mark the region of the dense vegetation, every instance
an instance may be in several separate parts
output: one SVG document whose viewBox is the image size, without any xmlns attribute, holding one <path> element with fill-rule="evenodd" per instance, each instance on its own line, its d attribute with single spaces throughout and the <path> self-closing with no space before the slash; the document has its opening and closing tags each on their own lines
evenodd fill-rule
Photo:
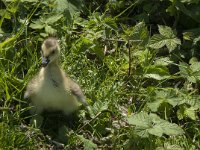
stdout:
<svg viewBox="0 0 200 150">
<path fill-rule="evenodd" d="M 95 0 L 48 0 L 44 1 L 34 0 L 1 0 L 0 5 L 0 113 L 0 149 L 43 149 L 63 147 L 67 149 L 134 149 L 179 150 L 183 149 L 190 150 L 200 149 L 200 73 L 200 0 Z M 74 114 L 67 116 L 58 113 L 48 113 L 43 115 L 44 119 L 43 123 L 39 129 L 30 124 L 29 103 L 23 99 L 24 90 L 28 81 L 38 72 L 41 63 L 40 54 L 41 43 L 47 36 L 58 36 L 62 50 L 61 65 L 71 77 L 79 83 L 83 89 L 90 107 L 88 108 L 82 107 Z"/>
</svg>

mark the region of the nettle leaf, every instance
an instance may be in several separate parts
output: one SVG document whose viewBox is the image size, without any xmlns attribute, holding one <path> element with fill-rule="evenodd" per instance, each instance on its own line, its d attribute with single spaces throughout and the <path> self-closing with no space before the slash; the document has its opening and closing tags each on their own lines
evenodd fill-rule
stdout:
<svg viewBox="0 0 200 150">
<path fill-rule="evenodd" d="M 183 150 L 183 148 L 179 145 L 173 144 L 173 146 L 170 142 L 166 142 L 165 141 L 164 146 L 160 147 L 158 147 L 154 150 Z"/>
<path fill-rule="evenodd" d="M 175 92 L 176 91 L 168 90 L 156 90 L 154 93 L 154 95 L 152 95 L 148 98 L 150 99 L 148 103 L 147 102 L 147 106 L 152 110 L 150 111 L 157 112 L 158 110 L 158 108 L 162 105 L 160 104 L 167 103 L 173 106 L 174 107 L 178 105 L 179 105 L 179 104 L 182 100 L 183 98 L 182 97 L 178 97 Z"/>
<path fill-rule="evenodd" d="M 72 17 L 76 12 L 77 12 L 81 10 L 82 5 L 82 1 L 80 0 L 57 0 L 55 1 L 56 7 L 57 8 L 55 8 L 57 12 L 61 12 L 68 11 Z"/>
<path fill-rule="evenodd" d="M 166 41 L 165 37 L 159 34 L 155 34 L 151 37 L 149 45 L 151 48 L 159 49 L 166 45 L 167 41 Z"/>
<path fill-rule="evenodd" d="M 57 15 L 48 16 L 46 20 L 45 21 L 46 24 L 50 24 L 50 25 L 56 22 L 62 18 L 64 16 L 61 14 L 55 14 Z"/>
<path fill-rule="evenodd" d="M 196 72 L 200 73 L 200 62 L 192 62 L 192 63 L 190 67 L 193 72 Z M 200 74 L 199 73 L 199 75 L 200 75 Z"/>
<path fill-rule="evenodd" d="M 39 20 L 33 21 L 34 22 L 30 24 L 30 28 L 35 29 L 41 29 L 45 27 L 45 24 L 38 19 Z"/>
<path fill-rule="evenodd" d="M 184 62 L 180 62 L 179 65 L 180 75 L 183 77 L 188 77 L 190 73 L 189 66 L 188 64 Z"/>
<path fill-rule="evenodd" d="M 151 113 L 152 114 L 148 114 L 145 112 L 140 112 L 140 113 L 133 115 L 127 118 L 128 119 L 128 123 L 132 125 L 135 125 L 135 131 L 139 136 L 144 137 L 148 137 L 149 135 L 149 134 L 161 137 L 163 134 L 170 135 L 180 135 L 184 133 L 181 127 L 180 128 L 177 124 L 171 123 L 165 120 L 161 119 L 158 115 Z"/>
<path fill-rule="evenodd" d="M 170 52 L 174 50 L 177 46 L 177 45 L 181 45 L 181 43 L 180 39 L 176 38 L 172 38 L 174 39 L 168 39 L 166 45 L 168 49 Z"/>
<path fill-rule="evenodd" d="M 165 37 L 170 38 L 174 38 L 175 36 L 172 29 L 170 27 L 161 25 L 158 25 L 158 27 L 159 33 Z"/>
<path fill-rule="evenodd" d="M 97 145 L 92 142 L 92 141 L 85 138 L 81 135 L 78 135 L 79 139 L 83 142 L 84 150 L 93 150 L 97 149 Z"/>
<path fill-rule="evenodd" d="M 142 112 L 131 116 L 126 119 L 128 119 L 128 123 L 134 125 L 145 128 L 149 128 L 151 125 L 151 121 L 149 116 L 146 112 Z"/>
<path fill-rule="evenodd" d="M 196 109 L 193 107 L 189 107 L 191 108 L 185 108 L 184 113 L 186 116 L 193 120 L 196 120 L 196 111 L 195 113 Z"/>
<path fill-rule="evenodd" d="M 162 127 L 158 124 L 154 126 L 152 127 L 154 128 L 149 129 L 148 132 L 153 135 L 160 137 L 163 135 L 163 131 Z"/>
<path fill-rule="evenodd" d="M 11 19 L 11 13 L 5 9 L 0 9 L 0 16 L 6 18 L 7 19 Z"/>
<path fill-rule="evenodd" d="M 133 27 L 128 28 L 124 26 L 121 27 L 123 27 L 124 35 L 122 35 L 122 38 L 126 40 L 132 40 L 136 43 L 143 44 L 141 45 L 146 45 L 149 39 L 149 33 L 147 28 L 144 22 L 141 22 L 137 24 Z"/>
<path fill-rule="evenodd" d="M 158 109 L 164 101 L 164 99 L 156 99 L 156 100 L 152 102 L 148 102 L 147 105 L 151 110 L 151 111 L 156 112 L 158 111 Z"/>
<path fill-rule="evenodd" d="M 136 126 L 135 129 L 137 135 L 144 138 L 148 138 L 149 136 L 148 129 L 146 128 L 144 128 Z"/>
<path fill-rule="evenodd" d="M 183 134 L 183 132 L 182 128 L 177 125 L 178 124 L 172 123 L 171 123 L 165 120 L 160 118 L 158 115 L 152 113 L 149 115 L 152 119 L 153 124 L 155 124 L 154 128 L 160 130 L 161 133 L 161 130 L 164 134 L 171 135 L 179 135 Z"/>
<path fill-rule="evenodd" d="M 112 18 L 106 17 L 104 20 L 104 25 L 109 28 L 113 30 L 117 30 L 118 28 L 116 23 L 114 19 Z"/>
<path fill-rule="evenodd" d="M 21 0 L 22 4 L 24 2 L 28 2 L 33 3 L 34 2 L 38 2 L 38 0 Z"/>
<path fill-rule="evenodd" d="M 144 75 L 144 77 L 148 78 L 152 78 L 158 80 L 162 80 L 170 77 L 170 75 L 167 67 L 159 65 L 153 65 L 149 66 L 149 67 L 147 71 Z"/>
<path fill-rule="evenodd" d="M 91 117 L 94 118 L 96 114 L 97 114 L 103 111 L 108 109 L 108 102 L 104 102 L 99 101 L 95 102 L 93 106 L 90 110 L 90 112 L 89 112 Z"/>
<path fill-rule="evenodd" d="M 45 28 L 45 32 L 51 34 L 55 34 L 56 33 L 56 29 L 55 29 L 48 25 L 46 25 Z"/>
<path fill-rule="evenodd" d="M 180 135 L 184 133 L 183 129 L 176 124 L 174 123 L 170 123 L 164 120 L 163 121 L 160 125 L 163 130 L 163 131 L 165 134 L 170 136 L 175 135 Z"/>
<path fill-rule="evenodd" d="M 174 62 L 172 61 L 171 61 L 169 57 L 164 57 L 162 58 L 156 59 L 155 61 L 155 65 L 160 66 L 167 66 L 172 63 Z"/>
<path fill-rule="evenodd" d="M 197 83 L 197 81 L 200 81 L 200 62 L 194 61 L 196 60 L 192 58 L 190 61 L 191 65 L 186 64 L 188 63 L 180 62 L 179 65 L 180 75 L 185 78 L 190 82 L 193 83 Z"/>
<path fill-rule="evenodd" d="M 158 74 L 145 74 L 144 77 L 149 78 L 151 78 L 157 80 L 161 80 L 169 78 L 169 76 L 162 76 Z"/>
<path fill-rule="evenodd" d="M 151 39 L 150 40 L 149 46 L 152 48 L 159 49 L 163 47 L 164 46 L 166 46 L 170 52 L 174 50 L 177 46 L 177 45 L 181 45 L 181 43 L 180 39 L 177 38 L 173 32 L 173 31 L 170 27 L 159 25 L 158 24 L 159 32 L 161 34 L 157 34 L 153 35 Z"/>
</svg>

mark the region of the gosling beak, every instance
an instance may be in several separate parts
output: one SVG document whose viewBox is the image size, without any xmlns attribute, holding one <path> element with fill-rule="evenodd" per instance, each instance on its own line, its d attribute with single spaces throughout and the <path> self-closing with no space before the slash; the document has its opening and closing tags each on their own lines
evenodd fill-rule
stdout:
<svg viewBox="0 0 200 150">
<path fill-rule="evenodd" d="M 46 57 L 42 56 L 42 67 L 46 67 L 48 65 L 49 61 L 50 60 Z"/>
</svg>

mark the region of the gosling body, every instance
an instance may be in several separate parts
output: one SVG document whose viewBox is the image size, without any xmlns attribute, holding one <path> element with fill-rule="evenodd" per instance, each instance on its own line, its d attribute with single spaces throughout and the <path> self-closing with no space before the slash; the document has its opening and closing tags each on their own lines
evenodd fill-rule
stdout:
<svg viewBox="0 0 200 150">
<path fill-rule="evenodd" d="M 66 76 L 65 72 L 61 69 L 60 68 L 58 63 L 58 59 L 60 51 L 60 48 L 56 39 L 54 38 L 47 38 L 49 39 L 45 40 L 42 46 L 42 62 L 43 66 L 37 75 L 28 83 L 26 92 L 25 93 L 24 97 L 30 99 L 33 106 L 31 113 L 40 113 L 44 110 L 48 110 L 53 111 L 60 110 L 64 112 L 66 114 L 68 114 L 72 112 L 78 108 L 78 102 L 79 102 L 87 106 L 88 105 L 85 99 L 85 97 L 81 89 L 78 84 L 68 77 Z"/>
</svg>

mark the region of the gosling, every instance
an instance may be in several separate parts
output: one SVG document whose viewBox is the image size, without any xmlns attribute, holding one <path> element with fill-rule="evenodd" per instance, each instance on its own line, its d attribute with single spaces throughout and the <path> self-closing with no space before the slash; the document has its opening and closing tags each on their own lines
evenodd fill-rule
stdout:
<svg viewBox="0 0 200 150">
<path fill-rule="evenodd" d="M 31 111 L 32 115 L 34 113 L 39 114 L 43 112 L 44 110 L 53 111 L 61 111 L 66 115 L 74 111 L 78 108 L 79 103 L 81 103 L 86 106 L 88 106 L 88 104 L 82 91 L 78 84 L 68 77 L 67 76 L 63 70 L 59 68 L 58 60 L 60 53 L 60 47 L 58 42 L 56 38 L 50 37 L 45 40 L 42 45 L 42 67 L 38 74 L 28 83 L 24 96 L 25 99 L 30 99 L 31 101 L 31 106 L 32 104 L 33 108 Z"/>
</svg>

